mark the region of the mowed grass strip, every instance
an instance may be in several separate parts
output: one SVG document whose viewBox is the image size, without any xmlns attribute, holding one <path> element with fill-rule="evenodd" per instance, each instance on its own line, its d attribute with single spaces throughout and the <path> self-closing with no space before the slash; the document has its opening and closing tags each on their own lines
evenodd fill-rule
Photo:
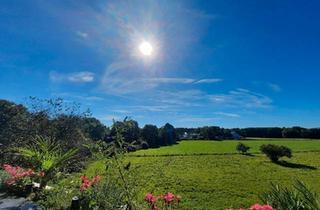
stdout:
<svg viewBox="0 0 320 210">
<path fill-rule="evenodd" d="M 261 139 L 257 140 L 226 140 L 222 141 L 200 140 L 194 140 L 182 141 L 175 145 L 152 149 L 140 150 L 129 154 L 135 156 L 155 156 L 182 155 L 207 154 L 231 154 L 236 153 L 236 146 L 240 141 L 251 147 L 250 152 L 253 153 L 259 153 L 259 147 L 263 144 L 272 144 L 283 145 L 291 148 L 293 152 L 316 151 L 320 151 L 320 140 L 294 139 Z"/>
</svg>

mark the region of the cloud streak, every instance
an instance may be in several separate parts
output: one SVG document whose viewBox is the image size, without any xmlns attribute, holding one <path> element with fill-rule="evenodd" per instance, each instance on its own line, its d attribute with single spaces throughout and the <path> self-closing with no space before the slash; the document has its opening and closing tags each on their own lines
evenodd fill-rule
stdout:
<svg viewBox="0 0 320 210">
<path fill-rule="evenodd" d="M 219 115 L 228 117 L 237 118 L 241 116 L 238 114 L 233 113 L 221 112 L 214 112 L 215 115 Z"/>
<path fill-rule="evenodd" d="M 49 74 L 49 79 L 53 82 L 66 82 L 82 83 L 86 83 L 93 82 L 95 79 L 95 74 L 91 72 L 87 71 L 74 72 L 72 73 L 66 74 L 60 73 L 53 71 L 52 70 Z"/>
<path fill-rule="evenodd" d="M 254 92 L 251 91 L 246 89 L 238 88 L 238 89 L 231 91 L 230 91 L 226 94 L 220 94 L 212 95 L 210 96 L 210 100 L 215 104 L 222 104 L 233 107 L 255 108 L 267 108 L 271 107 L 272 103 L 273 102 L 271 98 L 262 94 Z"/>
</svg>

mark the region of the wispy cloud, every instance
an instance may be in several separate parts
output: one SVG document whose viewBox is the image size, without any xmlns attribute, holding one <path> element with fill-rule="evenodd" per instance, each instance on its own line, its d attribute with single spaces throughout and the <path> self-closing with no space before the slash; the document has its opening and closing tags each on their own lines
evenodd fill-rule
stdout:
<svg viewBox="0 0 320 210">
<path fill-rule="evenodd" d="M 65 81 L 79 83 L 84 83 L 93 82 L 95 78 L 95 74 L 91 72 L 87 71 L 75 72 L 67 74 L 60 73 L 53 71 L 52 70 L 49 74 L 49 77 L 51 81 L 56 82 L 61 82 Z"/>
<path fill-rule="evenodd" d="M 213 122 L 219 120 L 219 118 L 209 117 L 201 117 L 193 116 L 190 116 L 186 117 L 182 117 L 177 120 L 177 122 L 187 122 L 200 123 L 198 122 L 202 123 Z"/>
<path fill-rule="evenodd" d="M 131 111 L 124 109 L 114 109 L 111 111 L 121 114 L 128 114 L 133 113 Z"/>
<path fill-rule="evenodd" d="M 110 64 L 102 78 L 101 83 L 101 87 L 106 93 L 118 95 L 124 95 L 141 92 L 149 91 L 163 86 L 174 85 L 186 85 L 208 83 L 215 83 L 220 82 L 223 80 L 218 78 L 197 79 L 193 78 L 177 77 L 156 77 L 150 72 L 130 64 L 122 62 Z"/>
<path fill-rule="evenodd" d="M 240 88 L 237 89 L 232 91 L 230 91 L 226 94 L 222 94 L 212 95 L 210 97 L 211 101 L 216 104 L 222 104 L 235 107 L 256 108 L 266 108 L 271 106 L 273 101 L 269 97 L 259 93 L 253 92 L 249 90 Z"/>
<path fill-rule="evenodd" d="M 194 81 L 195 84 L 208 83 L 215 83 L 223 81 L 222 79 L 218 78 L 210 78 L 206 79 L 202 79 L 195 82 Z"/>
<path fill-rule="evenodd" d="M 219 115 L 223 116 L 237 118 L 241 116 L 238 114 L 233 113 L 221 112 L 214 112 L 215 115 Z"/>
</svg>

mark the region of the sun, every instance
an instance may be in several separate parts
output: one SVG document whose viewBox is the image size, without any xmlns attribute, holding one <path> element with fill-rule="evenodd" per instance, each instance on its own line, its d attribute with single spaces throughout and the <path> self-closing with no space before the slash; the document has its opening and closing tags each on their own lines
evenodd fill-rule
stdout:
<svg viewBox="0 0 320 210">
<path fill-rule="evenodd" d="M 152 44 L 146 41 L 143 41 L 139 46 L 139 50 L 142 55 L 147 56 L 151 56 L 153 53 L 153 46 L 151 45 Z"/>
</svg>

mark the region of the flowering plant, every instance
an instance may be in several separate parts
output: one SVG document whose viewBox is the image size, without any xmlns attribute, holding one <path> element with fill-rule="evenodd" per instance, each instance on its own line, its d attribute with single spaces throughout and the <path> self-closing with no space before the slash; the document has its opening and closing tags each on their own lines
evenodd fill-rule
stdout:
<svg viewBox="0 0 320 210">
<path fill-rule="evenodd" d="M 3 181 L 4 186 L 6 186 L 8 190 L 12 191 L 19 194 L 25 195 L 25 193 L 28 194 L 31 192 L 33 185 L 33 181 L 36 179 L 41 178 L 44 176 L 44 172 L 41 172 L 37 173 L 32 169 L 31 168 L 25 169 L 19 166 L 13 166 L 9 164 L 5 164 L 3 165 L 4 173 L 6 173 L 6 177 Z"/>
<path fill-rule="evenodd" d="M 159 209 L 167 210 L 171 209 L 173 210 L 177 210 L 179 209 L 179 205 L 181 201 L 181 196 L 177 195 L 172 194 L 174 193 L 169 192 L 163 195 L 157 196 L 156 196 L 150 193 L 147 193 L 144 200 L 146 201 L 150 210 L 161 210 Z"/>
<path fill-rule="evenodd" d="M 37 177 L 42 177 L 44 176 L 44 172 L 41 172 L 37 173 L 33 170 L 31 168 L 25 169 L 19 166 L 13 166 L 9 164 L 4 164 L 3 167 L 9 176 L 9 178 L 5 180 L 5 184 L 9 185 L 8 186 L 21 184 L 25 184 L 32 183 L 33 179 Z"/>
<path fill-rule="evenodd" d="M 251 210 L 273 210 L 275 209 L 271 206 L 266 204 L 266 205 L 255 204 L 253 205 L 248 209 Z M 243 208 L 239 208 L 236 210 L 246 210 Z M 228 210 L 232 210 L 231 208 L 227 208 L 229 209 L 225 209 Z"/>
<path fill-rule="evenodd" d="M 92 178 L 92 180 L 91 180 L 86 176 L 84 175 L 80 177 L 81 181 L 80 191 L 82 191 L 82 192 L 86 190 L 90 187 L 94 185 L 99 182 L 100 182 L 101 178 L 101 176 L 97 175 Z"/>
<path fill-rule="evenodd" d="M 80 204 L 83 209 L 92 209 L 90 208 L 96 206 L 96 202 L 94 198 L 96 196 L 95 189 L 94 189 L 101 180 L 101 176 L 97 175 L 91 178 L 91 179 L 87 176 L 86 175 L 82 175 L 80 178 L 81 182 L 80 187 Z"/>
</svg>

